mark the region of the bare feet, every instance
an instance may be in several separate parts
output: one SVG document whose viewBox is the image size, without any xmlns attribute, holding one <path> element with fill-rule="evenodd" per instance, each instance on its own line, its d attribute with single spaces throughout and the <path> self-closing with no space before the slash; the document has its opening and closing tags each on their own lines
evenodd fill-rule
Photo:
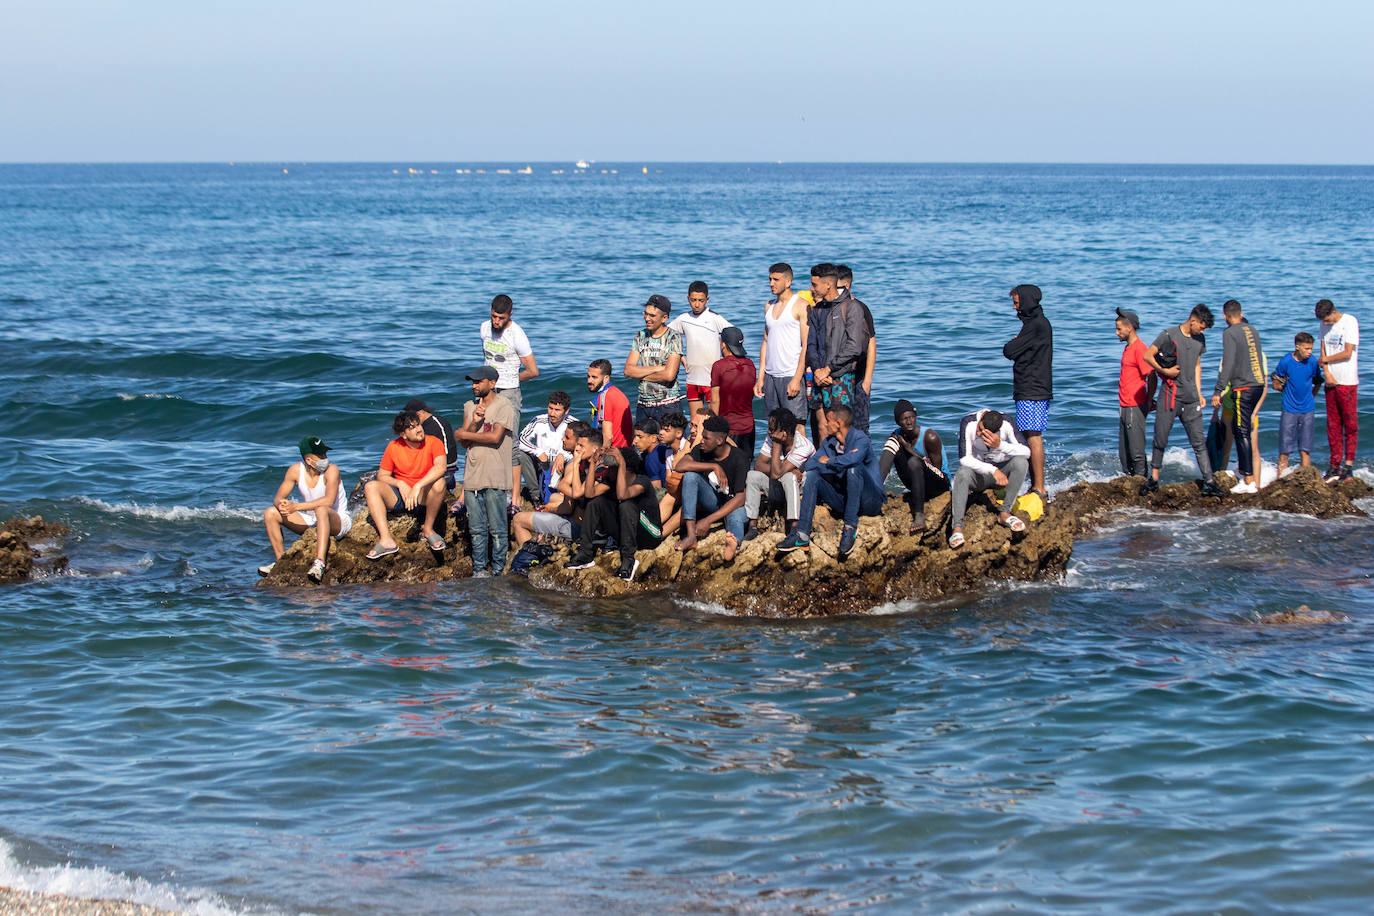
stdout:
<svg viewBox="0 0 1374 916">
<path fill-rule="evenodd" d="M 690 532 L 688 535 L 680 539 L 674 546 L 675 551 L 685 551 L 693 549 L 697 543 L 697 538 L 694 532 Z"/>
<path fill-rule="evenodd" d="M 736 554 L 738 547 L 738 543 L 735 537 L 732 533 L 727 533 L 725 539 L 725 545 L 722 552 L 722 559 L 727 563 L 733 560 Z"/>
</svg>

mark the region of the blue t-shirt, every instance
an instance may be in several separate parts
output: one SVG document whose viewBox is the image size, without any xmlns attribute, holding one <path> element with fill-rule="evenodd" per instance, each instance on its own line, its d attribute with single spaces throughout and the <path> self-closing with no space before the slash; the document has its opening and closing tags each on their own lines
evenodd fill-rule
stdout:
<svg viewBox="0 0 1374 916">
<path fill-rule="evenodd" d="M 666 478 L 667 468 L 667 459 L 672 450 L 667 446 L 661 444 L 651 449 L 645 454 L 644 461 L 646 472 L 651 481 L 662 486 Z"/>
<path fill-rule="evenodd" d="M 1313 382 L 1321 371 L 1314 354 L 1305 361 L 1298 361 L 1290 351 L 1279 362 L 1275 374 L 1287 379 L 1282 395 L 1282 411 L 1293 413 L 1308 413 L 1314 411 Z"/>
</svg>

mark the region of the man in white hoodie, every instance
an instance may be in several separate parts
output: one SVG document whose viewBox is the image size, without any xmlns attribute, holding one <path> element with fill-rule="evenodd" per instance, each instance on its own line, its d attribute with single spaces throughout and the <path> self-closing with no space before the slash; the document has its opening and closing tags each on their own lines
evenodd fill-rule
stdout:
<svg viewBox="0 0 1374 916">
<path fill-rule="evenodd" d="M 970 492 L 1000 486 L 1006 488 L 998 520 L 1015 532 L 1024 531 L 1025 523 L 1011 512 L 1028 472 L 1029 447 L 1018 438 L 1014 426 L 997 410 L 984 409 L 963 417 L 959 437 L 959 464 L 951 489 L 952 532 L 949 540 L 950 548 L 961 548 L 965 541 L 962 525 Z"/>
</svg>

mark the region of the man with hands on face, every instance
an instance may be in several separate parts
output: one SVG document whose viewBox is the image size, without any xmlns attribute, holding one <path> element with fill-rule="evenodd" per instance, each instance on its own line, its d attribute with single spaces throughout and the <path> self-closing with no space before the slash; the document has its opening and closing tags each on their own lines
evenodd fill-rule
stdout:
<svg viewBox="0 0 1374 916">
<path fill-rule="evenodd" d="M 599 533 L 616 539 L 620 556 L 619 578 L 632 582 L 638 569 L 637 550 L 655 548 L 662 539 L 658 502 L 644 466 L 644 457 L 658 443 L 658 423 L 646 417 L 636 427 L 633 448 L 596 448 L 591 455 L 591 466 L 604 473 L 589 476 L 584 493 L 588 499 L 584 512 L 578 550 L 564 568 L 575 570 L 591 567 L 595 559 L 595 539 Z"/>
<path fill-rule="evenodd" d="M 1025 531 L 1025 523 L 1011 512 L 1026 477 L 1031 449 L 1017 438 L 1015 428 L 999 411 L 984 409 L 964 417 L 960 429 L 959 468 L 955 475 L 951 490 L 952 530 L 948 545 L 955 550 L 962 547 L 965 541 L 962 525 L 970 492 L 998 486 L 1006 488 L 998 519 L 1014 532 Z"/>
</svg>

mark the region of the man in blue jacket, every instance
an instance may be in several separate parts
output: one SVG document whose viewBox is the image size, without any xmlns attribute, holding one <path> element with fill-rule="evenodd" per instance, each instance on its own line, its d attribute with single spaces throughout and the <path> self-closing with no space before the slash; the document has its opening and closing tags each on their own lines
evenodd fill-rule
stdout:
<svg viewBox="0 0 1374 916">
<path fill-rule="evenodd" d="M 853 413 L 847 405 L 834 404 L 825 410 L 829 433 L 804 466 L 803 490 L 798 522 L 792 531 L 776 548 L 780 553 L 809 549 L 811 529 L 818 499 L 834 510 L 844 512 L 844 525 L 839 546 L 839 559 L 844 560 L 855 546 L 858 517 L 881 515 L 884 498 L 883 487 L 878 477 L 878 461 L 868 436 L 852 425 Z"/>
</svg>

